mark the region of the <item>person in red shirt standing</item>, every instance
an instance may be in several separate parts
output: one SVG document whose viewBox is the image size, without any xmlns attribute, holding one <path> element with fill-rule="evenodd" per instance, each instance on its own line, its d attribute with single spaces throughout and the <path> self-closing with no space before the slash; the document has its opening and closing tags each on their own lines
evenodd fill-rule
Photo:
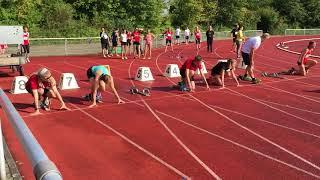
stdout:
<svg viewBox="0 0 320 180">
<path fill-rule="evenodd" d="M 6 44 L 0 44 L 0 54 L 5 54 L 5 52 L 8 47 Z"/>
<path fill-rule="evenodd" d="M 184 63 L 180 69 L 180 74 L 182 79 L 182 83 L 186 85 L 192 93 L 193 91 L 194 93 L 195 87 L 194 75 L 196 70 L 199 69 L 201 76 L 206 84 L 208 90 L 209 89 L 210 89 L 207 81 L 205 76 L 201 70 L 202 68 L 201 61 L 202 63 L 202 57 L 199 55 L 198 55 L 193 58 L 188 58 Z"/>
<path fill-rule="evenodd" d="M 170 46 L 171 46 L 171 50 L 173 53 L 173 48 L 172 39 L 173 33 L 171 29 L 172 28 L 168 28 L 166 32 L 164 34 L 166 38 L 166 45 L 165 52 L 167 52 L 167 47 Z"/>
<path fill-rule="evenodd" d="M 316 42 L 312 41 L 310 41 L 307 48 L 304 49 L 301 53 L 297 62 L 298 66 L 298 68 L 294 68 L 294 67 L 289 70 L 290 71 L 280 73 L 280 74 L 293 75 L 297 75 L 306 76 L 311 67 L 315 66 L 318 62 L 316 60 L 310 59 L 310 56 L 312 52 L 315 48 L 316 46 Z"/>
<path fill-rule="evenodd" d="M 201 32 L 198 26 L 197 25 L 194 32 L 196 47 L 198 53 L 201 47 Z"/>
<path fill-rule="evenodd" d="M 23 40 L 22 47 L 25 54 L 26 60 L 28 62 L 30 62 L 29 57 L 30 49 L 29 36 L 28 27 L 24 26 L 23 29 L 24 33 L 23 31 Z"/>
<path fill-rule="evenodd" d="M 60 94 L 57 89 L 55 80 L 52 76 L 51 72 L 47 69 L 45 68 L 41 68 L 41 69 L 31 75 L 31 76 L 26 83 L 26 89 L 34 98 L 35 112 L 31 115 L 36 115 L 40 114 L 39 107 L 41 107 L 48 111 L 50 110 L 50 98 L 56 98 L 60 101 L 61 105 L 60 110 L 70 110 L 66 106 Z M 38 101 L 43 97 L 41 103 Z"/>
<path fill-rule="evenodd" d="M 137 56 L 140 60 L 141 56 L 141 46 L 140 44 L 141 34 L 138 28 L 135 28 L 134 32 L 132 33 L 133 41 L 133 48 L 134 48 L 133 52 L 134 58 L 137 58 Z"/>
</svg>

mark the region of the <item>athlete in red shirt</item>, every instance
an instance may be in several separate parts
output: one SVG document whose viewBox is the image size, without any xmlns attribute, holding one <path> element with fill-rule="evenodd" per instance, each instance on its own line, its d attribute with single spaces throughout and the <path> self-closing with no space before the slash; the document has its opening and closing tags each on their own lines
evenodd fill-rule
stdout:
<svg viewBox="0 0 320 180">
<path fill-rule="evenodd" d="M 200 50 L 201 46 L 201 32 L 198 26 L 197 25 L 194 32 L 196 45 L 197 52 Z"/>
<path fill-rule="evenodd" d="M 165 52 L 167 52 L 167 47 L 170 46 L 171 46 L 171 49 L 173 53 L 173 48 L 172 39 L 173 33 L 171 29 L 172 28 L 168 28 L 166 32 L 164 32 L 164 35 L 166 39 L 166 45 Z"/>
<path fill-rule="evenodd" d="M 26 89 L 34 98 L 35 112 L 31 115 L 36 115 L 40 114 L 40 113 L 39 109 L 40 105 L 39 101 L 41 96 L 43 97 L 41 104 L 42 107 L 47 111 L 51 110 L 50 109 L 49 104 L 50 106 L 50 98 L 56 98 L 60 101 L 61 105 L 60 110 L 70 110 L 66 106 L 60 94 L 57 89 L 55 80 L 52 76 L 50 71 L 49 70 L 45 68 L 41 68 L 38 72 L 32 74 L 31 76 L 28 80 L 26 84 Z"/>
<path fill-rule="evenodd" d="M 140 42 L 141 36 L 140 38 L 141 34 L 138 28 L 135 28 L 134 32 L 132 33 L 133 41 L 133 48 L 134 48 L 133 52 L 134 58 L 138 57 L 140 60 L 141 54 L 141 49 L 140 51 L 141 47 Z"/>
<path fill-rule="evenodd" d="M 298 68 L 294 68 L 294 67 L 289 70 L 289 71 L 281 73 L 284 74 L 297 75 L 306 76 L 311 67 L 315 66 L 317 63 L 317 61 L 309 58 L 312 52 L 315 48 L 316 46 L 316 42 L 312 41 L 310 41 L 307 48 L 302 51 L 297 62 L 298 66 Z"/>
<path fill-rule="evenodd" d="M 202 63 L 202 57 L 199 55 L 198 55 L 193 58 L 188 58 L 181 67 L 180 69 L 180 73 L 182 80 L 183 83 L 187 85 L 187 86 L 191 92 L 194 92 L 195 88 L 194 75 L 196 70 L 199 69 L 201 76 L 205 82 L 207 87 L 207 89 L 209 89 L 209 85 L 208 84 L 205 76 L 201 70 L 202 68 L 201 61 Z"/>
<path fill-rule="evenodd" d="M 23 40 L 22 47 L 24 51 L 27 63 L 28 62 L 30 62 L 29 57 L 30 49 L 29 36 L 28 27 L 24 26 L 23 29 L 24 33 L 23 31 Z"/>
</svg>

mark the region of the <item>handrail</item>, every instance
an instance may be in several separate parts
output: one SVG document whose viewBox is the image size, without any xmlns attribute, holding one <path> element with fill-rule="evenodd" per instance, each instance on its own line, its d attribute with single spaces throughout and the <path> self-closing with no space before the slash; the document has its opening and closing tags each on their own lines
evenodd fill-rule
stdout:
<svg viewBox="0 0 320 180">
<path fill-rule="evenodd" d="M 61 174 L 55 165 L 48 157 L 27 126 L 7 96 L 4 91 L 0 87 L 0 105 L 5 113 L 8 120 L 13 127 L 18 138 L 31 163 L 33 168 L 33 172 L 37 180 L 61 180 L 63 179 Z"/>
</svg>

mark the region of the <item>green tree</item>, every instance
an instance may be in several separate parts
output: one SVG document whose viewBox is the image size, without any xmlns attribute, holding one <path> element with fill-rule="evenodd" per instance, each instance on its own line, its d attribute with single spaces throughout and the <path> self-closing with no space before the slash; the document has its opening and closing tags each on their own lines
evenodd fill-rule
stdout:
<svg viewBox="0 0 320 180">
<path fill-rule="evenodd" d="M 202 16 L 203 6 L 202 1 L 194 0 L 173 0 L 172 4 L 170 6 L 170 10 L 169 10 L 172 23 L 172 25 L 177 26 L 184 27 L 182 28 L 189 27 L 187 26 L 192 27 L 196 25 L 200 22 Z"/>
<path fill-rule="evenodd" d="M 293 27 L 298 27 L 303 26 L 303 23 L 306 16 L 306 11 L 303 5 L 300 1 L 301 0 L 274 0 L 273 5 L 274 8 L 279 12 L 281 16 L 285 17 L 285 18 L 290 25 L 291 23 Z M 306 1 L 309 2 L 309 1 L 310 0 Z"/>
</svg>

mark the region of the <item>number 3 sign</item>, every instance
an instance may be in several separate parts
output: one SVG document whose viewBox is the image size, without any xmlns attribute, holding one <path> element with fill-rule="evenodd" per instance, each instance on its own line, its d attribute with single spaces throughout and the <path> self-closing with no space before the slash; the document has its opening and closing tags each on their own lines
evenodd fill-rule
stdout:
<svg viewBox="0 0 320 180">
<path fill-rule="evenodd" d="M 74 74 L 70 73 L 62 73 L 60 77 L 59 88 L 59 89 L 63 90 L 68 89 L 75 89 L 79 88 L 79 87 L 75 78 Z"/>
</svg>

